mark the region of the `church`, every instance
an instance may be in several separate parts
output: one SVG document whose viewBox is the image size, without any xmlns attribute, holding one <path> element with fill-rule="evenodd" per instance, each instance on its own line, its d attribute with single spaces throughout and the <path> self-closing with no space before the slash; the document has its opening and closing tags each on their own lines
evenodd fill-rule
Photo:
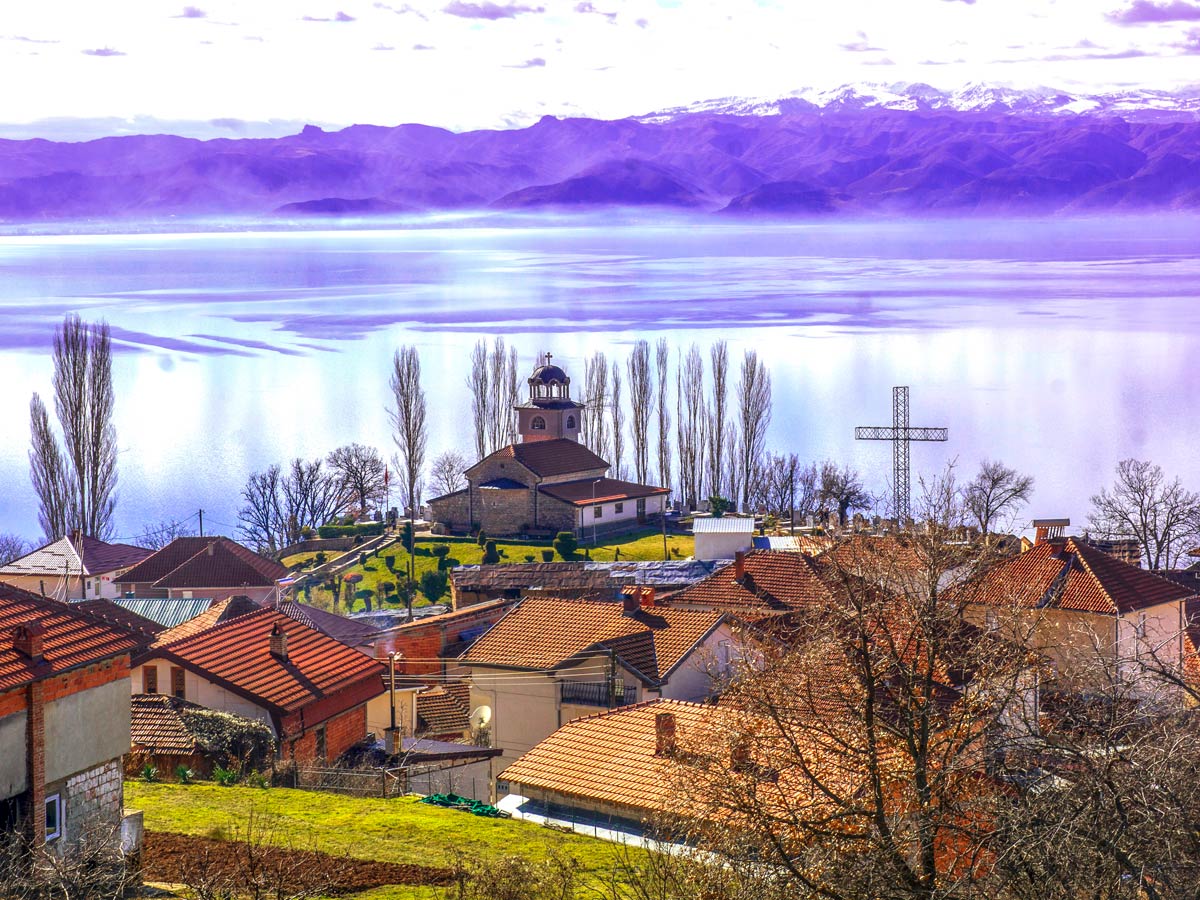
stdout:
<svg viewBox="0 0 1200 900">
<path fill-rule="evenodd" d="M 529 400 L 516 406 L 518 442 L 499 448 L 464 472 L 468 487 L 429 501 L 431 522 L 450 532 L 468 532 L 482 528 L 490 536 L 541 535 L 569 531 L 582 537 L 635 530 L 661 518 L 669 490 L 607 477 L 611 465 L 578 441 L 587 407 L 571 398 L 569 376 L 545 354 L 528 380 Z"/>
</svg>

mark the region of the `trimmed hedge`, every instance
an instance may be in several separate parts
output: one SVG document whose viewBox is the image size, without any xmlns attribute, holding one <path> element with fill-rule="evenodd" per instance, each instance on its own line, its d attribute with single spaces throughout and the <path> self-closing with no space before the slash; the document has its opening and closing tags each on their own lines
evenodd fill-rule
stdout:
<svg viewBox="0 0 1200 900">
<path fill-rule="evenodd" d="M 324 538 L 330 538 L 360 536 L 377 536 L 383 534 L 384 526 L 382 522 L 367 522 L 351 525 L 321 525 L 317 530 L 319 537 Z"/>
</svg>

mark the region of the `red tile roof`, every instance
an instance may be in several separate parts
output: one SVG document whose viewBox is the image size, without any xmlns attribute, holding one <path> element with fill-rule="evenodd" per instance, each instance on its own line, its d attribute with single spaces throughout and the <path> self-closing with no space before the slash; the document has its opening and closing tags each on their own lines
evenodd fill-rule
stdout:
<svg viewBox="0 0 1200 900">
<path fill-rule="evenodd" d="M 723 619 L 723 614 L 709 611 L 697 612 L 657 606 L 626 616 L 621 603 L 578 601 L 547 598 L 530 598 L 523 601 L 473 644 L 460 661 L 467 665 L 475 664 L 537 670 L 552 670 L 589 650 L 613 650 L 621 660 L 651 684 L 663 682 Z"/>
<path fill-rule="evenodd" d="M 835 594 L 823 577 L 824 569 L 822 563 L 808 556 L 788 551 L 752 551 L 744 557 L 744 577 L 740 582 L 735 579 L 735 564 L 726 565 L 709 576 L 673 596 L 666 602 L 675 605 L 754 613 L 785 612 L 829 602 Z"/>
<path fill-rule="evenodd" d="M 470 710 L 470 687 L 464 683 L 454 683 L 433 688 L 419 693 L 416 698 L 416 711 L 420 733 L 437 735 L 465 732 L 470 726 L 468 718 Z"/>
<path fill-rule="evenodd" d="M 371 697 L 383 692 L 384 666 L 359 651 L 349 647 L 270 608 L 263 609 L 233 618 L 205 631 L 153 648 L 146 658 L 162 657 L 172 659 L 262 705 L 282 713 L 291 713 L 351 686 L 377 686 Z M 282 659 L 269 652 L 270 636 L 276 625 L 287 634 L 287 659 Z"/>
<path fill-rule="evenodd" d="M 43 598 L 7 585 L 0 584 L 0 691 L 10 690 L 59 673 L 129 653 L 144 644 L 144 639 L 125 629 L 110 624 L 70 605 Z M 19 625 L 37 622 L 45 629 L 42 637 L 43 660 L 35 663 L 13 646 L 14 633 Z"/>
<path fill-rule="evenodd" d="M 237 596 L 214 603 L 202 613 L 160 633 L 155 640 L 155 645 L 165 645 L 208 630 L 223 622 L 259 610 L 261 606 L 245 597 Z"/>
<path fill-rule="evenodd" d="M 1014 605 L 1029 608 L 1052 608 L 1103 614 L 1121 614 L 1165 603 L 1181 601 L 1196 594 L 1194 590 L 1119 560 L 1081 541 L 1067 539 L 1047 541 L 990 568 L 976 582 L 963 586 L 961 597 L 968 602 L 997 606 Z"/>
<path fill-rule="evenodd" d="M 131 743 L 134 748 L 160 753 L 190 755 L 198 750 L 197 740 L 180 717 L 179 710 L 185 706 L 199 708 L 183 699 L 161 694 L 136 694 L 131 697 L 131 718 L 130 727 Z"/>
<path fill-rule="evenodd" d="M 609 468 L 609 464 L 585 446 L 572 439 L 557 439 L 511 444 L 496 451 L 484 460 L 512 457 L 536 475 L 546 477 Z"/>
<path fill-rule="evenodd" d="M 597 481 L 591 479 L 546 485 L 539 488 L 540 492 L 577 506 L 587 506 L 593 503 L 608 502 L 639 498 L 670 493 L 668 489 L 609 478 L 604 478 Z"/>
<path fill-rule="evenodd" d="M 574 720 L 563 726 L 531 749 L 498 776 L 511 784 L 514 791 L 531 788 L 553 792 L 566 797 L 605 802 L 632 808 L 640 812 L 658 812 L 666 808 L 671 798 L 673 762 L 672 757 L 656 755 L 656 716 L 660 713 L 674 714 L 678 737 L 709 727 L 721 712 L 716 707 L 671 700 L 656 700 Z"/>
<path fill-rule="evenodd" d="M 93 538 L 80 536 L 73 541 L 66 537 L 60 538 L 0 567 L 0 572 L 16 575 L 44 575 L 50 577 L 85 574 L 96 575 L 107 573 L 138 563 L 150 556 L 154 551 L 126 544 L 110 544 Z"/>
<path fill-rule="evenodd" d="M 225 537 L 179 537 L 119 578 L 122 584 L 149 583 L 160 588 L 189 589 L 243 587 L 269 587 L 288 573 L 287 568 L 275 561 L 263 557 Z"/>
<path fill-rule="evenodd" d="M 138 564 L 153 554 L 153 550 L 132 545 L 108 543 L 86 536 L 81 536 L 73 542 L 82 559 L 87 572 L 94 575 L 113 571 Z"/>
</svg>

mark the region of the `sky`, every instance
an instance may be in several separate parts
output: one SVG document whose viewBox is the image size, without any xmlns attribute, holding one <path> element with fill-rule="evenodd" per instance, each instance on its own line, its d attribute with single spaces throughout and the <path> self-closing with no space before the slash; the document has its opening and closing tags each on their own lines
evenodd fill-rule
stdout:
<svg viewBox="0 0 1200 900">
<path fill-rule="evenodd" d="M 726 96 L 780 97 L 805 87 L 829 88 L 845 83 L 915 81 L 950 89 L 974 82 L 1049 86 L 1078 91 L 1142 88 L 1172 89 L 1200 81 L 1200 0 L 845 0 L 820 4 L 805 0 L 250 0 L 39 0 L 5 4 L 0 16 L 0 78 L 7 87 L 0 105 L 0 135 L 23 136 L 20 128 L 49 137 L 72 137 L 81 131 L 200 131 L 233 137 L 289 133 L 305 121 L 327 126 L 420 122 L 456 129 L 521 127 L 547 114 L 618 118 Z"/>
</svg>

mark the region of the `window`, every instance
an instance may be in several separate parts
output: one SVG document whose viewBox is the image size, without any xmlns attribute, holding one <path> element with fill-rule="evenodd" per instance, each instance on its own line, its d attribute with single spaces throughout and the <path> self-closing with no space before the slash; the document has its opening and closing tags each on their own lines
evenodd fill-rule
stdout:
<svg viewBox="0 0 1200 900">
<path fill-rule="evenodd" d="M 60 794 L 54 794 L 45 799 L 45 829 L 47 843 L 62 836 L 62 806 Z"/>
<path fill-rule="evenodd" d="M 1137 623 L 1135 627 L 1135 637 L 1142 639 L 1146 638 L 1147 630 L 1147 614 L 1143 612 L 1139 614 Z"/>
<path fill-rule="evenodd" d="M 171 667 L 171 692 L 174 697 L 181 698 L 185 698 L 186 694 L 185 679 L 185 670 L 181 667 Z"/>
<path fill-rule="evenodd" d="M 154 694 L 158 692 L 158 671 L 156 666 L 152 665 L 147 665 L 142 669 L 143 681 L 143 693 L 150 694 Z"/>
<path fill-rule="evenodd" d="M 540 416 L 534 416 L 532 419 L 530 424 L 531 430 L 546 430 L 546 421 L 544 417 Z"/>
<path fill-rule="evenodd" d="M 315 731 L 315 736 L 316 756 L 322 760 L 326 759 L 327 753 L 326 730 L 323 725 Z"/>
<path fill-rule="evenodd" d="M 594 518 L 602 518 L 602 506 L 598 505 L 593 507 L 593 512 Z"/>
<path fill-rule="evenodd" d="M 576 420 L 573 415 L 569 415 L 566 420 L 566 429 L 576 429 Z"/>
<path fill-rule="evenodd" d="M 616 503 L 614 507 L 614 513 L 618 514 L 623 513 L 623 503 Z"/>
<path fill-rule="evenodd" d="M 94 582 L 94 596 L 99 597 L 101 594 L 102 585 L 101 583 L 101 579 L 97 578 Z"/>
</svg>

